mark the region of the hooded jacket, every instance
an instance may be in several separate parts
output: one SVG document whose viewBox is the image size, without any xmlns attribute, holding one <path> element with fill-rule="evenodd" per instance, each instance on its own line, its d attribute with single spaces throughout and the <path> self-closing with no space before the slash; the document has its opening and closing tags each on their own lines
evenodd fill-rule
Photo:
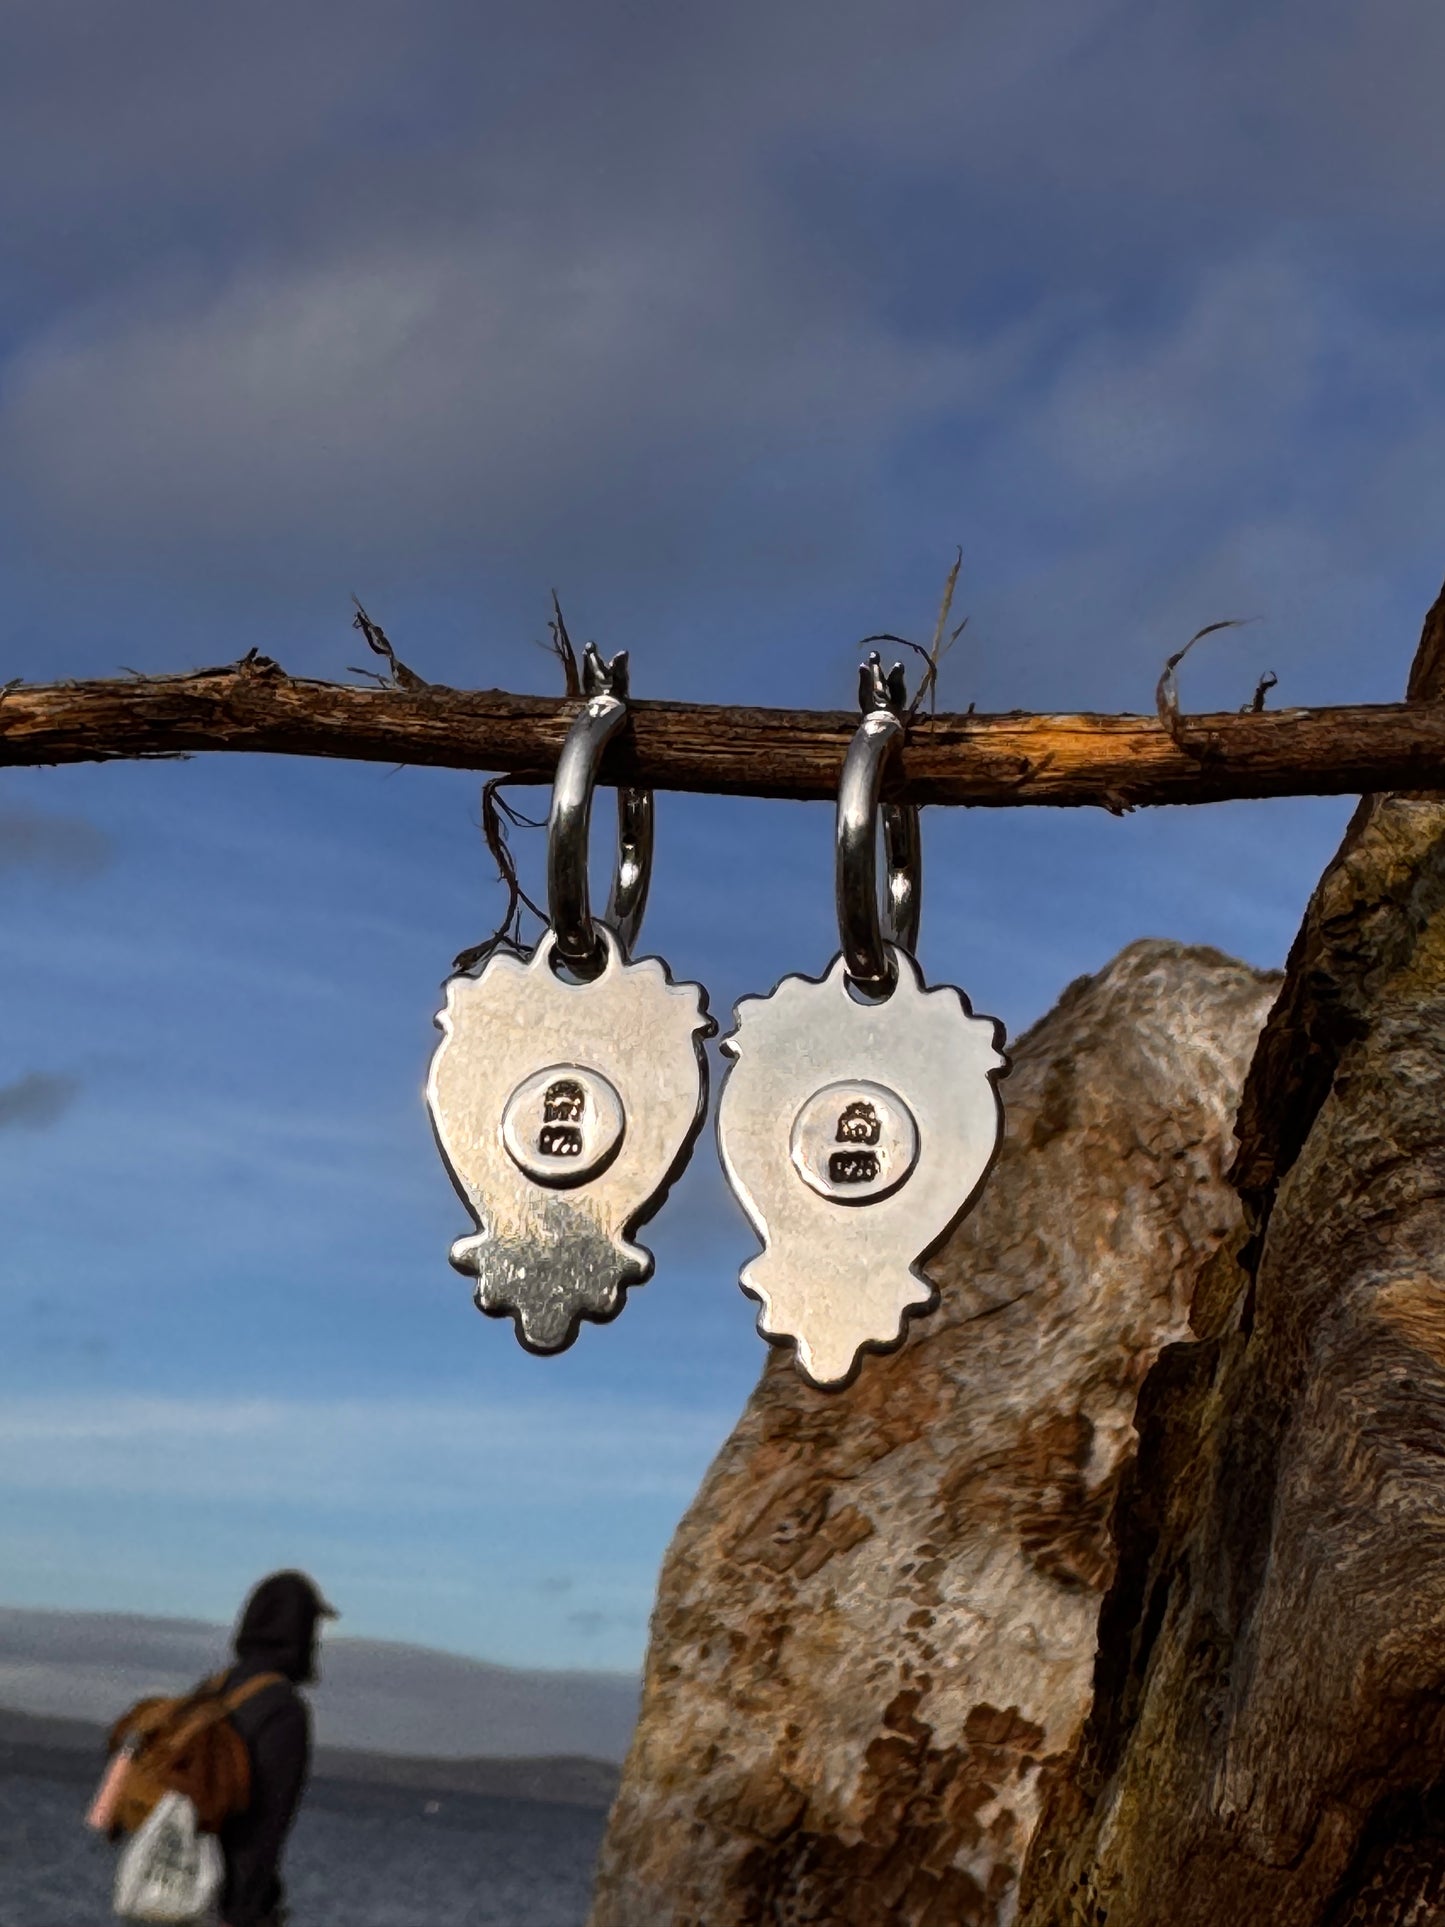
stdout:
<svg viewBox="0 0 1445 1927">
<path fill-rule="evenodd" d="M 261 1581 L 248 1599 L 235 1635 L 236 1662 L 226 1677 L 228 1689 L 266 1671 L 284 1676 L 246 1701 L 229 1717 L 246 1743 L 251 1765 L 251 1799 L 247 1810 L 224 1823 L 219 1837 L 226 1869 L 219 1910 L 224 1927 L 263 1927 L 278 1915 L 284 1897 L 278 1864 L 304 1788 L 310 1757 L 310 1711 L 296 1687 L 315 1679 L 315 1638 L 318 1619 L 334 1615 L 313 1583 L 302 1573 L 282 1572 Z"/>
</svg>

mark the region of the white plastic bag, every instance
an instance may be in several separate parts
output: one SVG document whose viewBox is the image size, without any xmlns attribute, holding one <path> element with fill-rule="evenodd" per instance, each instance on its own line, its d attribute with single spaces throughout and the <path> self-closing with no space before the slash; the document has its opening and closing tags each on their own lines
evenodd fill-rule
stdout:
<svg viewBox="0 0 1445 1927">
<path fill-rule="evenodd" d="M 223 1877 L 223 1863 L 218 1839 L 198 1831 L 196 1809 L 185 1796 L 174 1792 L 165 1794 L 122 1852 L 117 1871 L 113 1899 L 114 1911 L 124 1919 L 180 1927 L 205 1915 L 218 1895 Z"/>
</svg>

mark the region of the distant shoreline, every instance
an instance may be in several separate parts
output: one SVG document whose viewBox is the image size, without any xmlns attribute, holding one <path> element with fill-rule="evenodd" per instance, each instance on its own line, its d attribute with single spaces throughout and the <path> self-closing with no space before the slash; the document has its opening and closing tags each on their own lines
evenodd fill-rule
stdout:
<svg viewBox="0 0 1445 1927">
<path fill-rule="evenodd" d="M 523 1800 L 606 1810 L 615 1796 L 621 1770 L 611 1762 L 579 1756 L 434 1758 L 393 1755 L 331 1746 L 318 1746 L 313 1757 L 312 1779 L 318 1786 L 383 1788 L 434 1796 L 447 1794 Z M 88 1721 L 35 1715 L 0 1708 L 0 1774 L 28 1774 L 86 1782 L 97 1781 L 103 1764 L 106 1728 Z"/>
<path fill-rule="evenodd" d="M 635 1675 L 513 1666 L 400 1642 L 338 1633 L 325 1638 L 315 1701 L 317 1738 L 330 1748 L 412 1760 L 580 1759 L 621 1764 L 635 1730 L 641 1682 Z M 181 1692 L 228 1664 L 231 1634 L 219 1624 L 124 1613 L 0 1606 L 0 1708 L 90 1726 L 107 1726 L 122 1708 L 149 1693 Z"/>
</svg>

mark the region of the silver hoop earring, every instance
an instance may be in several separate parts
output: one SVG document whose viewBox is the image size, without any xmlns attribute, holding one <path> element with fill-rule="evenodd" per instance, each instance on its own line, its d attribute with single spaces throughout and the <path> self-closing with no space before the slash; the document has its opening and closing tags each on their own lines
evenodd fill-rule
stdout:
<svg viewBox="0 0 1445 1927">
<path fill-rule="evenodd" d="M 921 847 L 917 807 L 880 801 L 885 772 L 904 744 L 902 667 L 886 678 L 875 655 L 859 679 L 863 718 L 845 758 L 837 810 L 835 884 L 841 950 L 821 980 L 786 976 L 768 996 L 744 999 L 721 1049 L 731 1060 L 719 1102 L 718 1137 L 724 1173 L 764 1247 L 741 1271 L 741 1288 L 759 1302 L 758 1330 L 772 1341 L 792 1344 L 802 1376 L 823 1390 L 850 1384 L 866 1351 L 888 1351 L 902 1342 L 908 1318 L 935 1307 L 938 1295 L 918 1269 L 975 1202 L 996 1154 L 1002 1130 L 1003 1025 L 974 1015 L 964 992 L 948 985 L 927 989 L 915 957 L 921 900 Z M 881 908 L 876 875 L 880 812 L 887 869 Z"/>
<path fill-rule="evenodd" d="M 626 722 L 627 660 L 624 652 L 607 664 L 589 647 L 584 663 L 585 704 L 569 729 L 556 774 L 548 823 L 547 876 L 549 926 L 529 957 L 494 953 L 479 971 L 450 978 L 427 1085 L 428 1106 L 443 1162 L 478 1228 L 450 1248 L 452 1266 L 476 1279 L 475 1302 L 487 1315 L 512 1318 L 521 1345 L 538 1354 L 563 1350 L 575 1340 L 582 1319 L 604 1323 L 622 1311 L 627 1291 L 652 1275 L 653 1255 L 631 1237 L 656 1212 L 689 1159 L 707 1109 L 707 1069 L 703 1043 L 716 1029 L 701 985 L 674 982 L 661 959 L 632 960 L 651 882 L 653 799 L 648 789 L 620 789 L 618 852 L 606 918 L 593 919 L 586 876 L 591 804 L 602 753 Z"/>
<path fill-rule="evenodd" d="M 547 882 L 549 921 L 558 954 L 564 965 L 583 978 L 595 973 L 600 963 L 599 940 L 591 915 L 588 875 L 591 805 L 603 751 L 626 724 L 629 681 L 627 652 L 620 652 L 606 665 L 590 644 L 582 660 L 586 702 L 571 726 L 558 761 L 548 821 Z M 625 785 L 618 790 L 618 844 L 605 921 L 625 958 L 630 958 L 642 924 L 650 886 L 653 852 L 653 792 Z"/>
</svg>

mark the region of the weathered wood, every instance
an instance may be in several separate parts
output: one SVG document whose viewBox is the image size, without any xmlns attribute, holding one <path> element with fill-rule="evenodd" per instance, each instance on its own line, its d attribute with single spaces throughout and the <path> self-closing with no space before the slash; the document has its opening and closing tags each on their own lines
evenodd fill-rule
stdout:
<svg viewBox="0 0 1445 1927">
<path fill-rule="evenodd" d="M 870 1359 L 847 1394 L 819 1394 L 775 1356 L 677 1533 L 660 1579 L 640 1721 L 603 1851 L 591 1927 L 1000 1927 L 1011 1915 L 1015 1881 L 1049 1766 L 1070 1748 L 1088 1707 L 1098 1599 L 1112 1565 L 1107 1525 L 1139 1384 L 1162 1342 L 1181 1335 L 1195 1273 L 1239 1219 L 1225 1175 L 1238 1090 L 1277 981 L 1210 951 L 1136 943 L 1097 977 L 1079 981 L 1014 1051 L 1003 1154 L 980 1204 L 934 1263 L 944 1302 L 895 1356 Z"/>
<path fill-rule="evenodd" d="M 1026 1865 L 1019 1919 L 1031 1927 L 1208 1927 L 1253 1920 L 1275 1927 L 1443 1927 L 1445 1911 L 1445 1107 L 1445 805 L 1397 795 L 1366 800 L 1312 899 L 1245 1090 L 1234 1176 L 1245 1208 L 1244 1234 L 1209 1272 L 1193 1306 L 1194 1341 L 1166 1350 L 1140 1396 L 1140 1455 L 1116 1515 L 1117 1574 L 1101 1613 L 1094 1702 L 1081 1746 L 1057 1774 Z M 1445 672 L 1445 601 L 1427 619 L 1411 693 L 1433 699 Z"/>
<path fill-rule="evenodd" d="M 1310 794 L 1356 794 L 1388 788 L 1445 791 L 1445 705 L 1401 704 L 1185 716 L 1176 742 L 1155 717 L 1119 715 L 937 715 L 917 720 L 891 793 L 923 803 L 1129 807 Z M 221 752 L 287 754 L 513 773 L 520 780 L 549 781 L 576 702 L 491 691 L 377 688 L 289 677 L 262 657 L 239 665 L 187 675 L 7 687 L 0 695 L 0 766 L 48 765 Z M 603 780 L 644 782 L 658 789 L 808 800 L 833 799 L 856 714 L 636 701 L 629 729 L 606 755 Z"/>
</svg>

